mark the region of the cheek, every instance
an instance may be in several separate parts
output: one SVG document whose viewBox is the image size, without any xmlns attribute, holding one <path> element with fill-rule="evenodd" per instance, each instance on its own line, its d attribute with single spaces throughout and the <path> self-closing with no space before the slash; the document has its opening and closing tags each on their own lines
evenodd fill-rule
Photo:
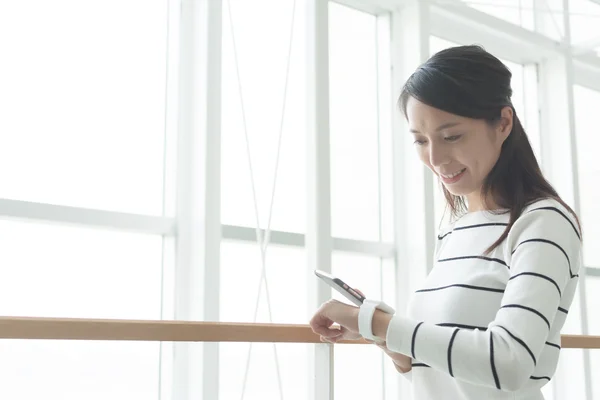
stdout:
<svg viewBox="0 0 600 400">
<path fill-rule="evenodd" d="M 418 153 L 419 157 L 421 161 L 434 175 L 435 176 L 437 176 L 437 172 L 436 172 L 434 167 L 431 165 L 430 161 L 429 152 L 425 149 L 421 149 Z"/>
<path fill-rule="evenodd" d="M 473 154 L 477 155 L 471 161 L 472 165 L 476 168 L 478 175 L 481 175 L 481 178 L 485 177 L 489 173 L 496 163 L 498 159 L 500 153 L 498 149 L 490 143 L 486 143 L 486 146 L 480 146 L 479 149 L 475 150 Z"/>
<path fill-rule="evenodd" d="M 425 146 L 419 146 L 416 151 L 419 158 L 424 164 L 430 168 L 431 168 L 430 161 L 429 154 Z"/>
</svg>

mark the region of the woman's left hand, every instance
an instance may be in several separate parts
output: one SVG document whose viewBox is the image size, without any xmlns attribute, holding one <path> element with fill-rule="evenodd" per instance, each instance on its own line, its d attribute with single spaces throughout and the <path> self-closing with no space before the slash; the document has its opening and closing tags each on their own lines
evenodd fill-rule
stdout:
<svg viewBox="0 0 600 400">
<path fill-rule="evenodd" d="M 358 318 L 359 308 L 338 301 L 333 299 L 326 302 L 319 308 L 310 321 L 310 326 L 313 332 L 321 336 L 321 341 L 332 343 L 336 343 L 343 340 L 357 340 L 361 338 L 358 326 Z M 339 326 L 333 326 L 336 322 Z"/>
</svg>

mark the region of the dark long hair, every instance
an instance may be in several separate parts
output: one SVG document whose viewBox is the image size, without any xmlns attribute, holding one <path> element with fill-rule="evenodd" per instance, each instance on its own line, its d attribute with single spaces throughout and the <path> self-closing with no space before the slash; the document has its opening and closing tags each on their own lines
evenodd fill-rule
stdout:
<svg viewBox="0 0 600 400">
<path fill-rule="evenodd" d="M 452 47 L 438 52 L 416 70 L 405 83 L 398 103 L 406 116 L 406 105 L 410 96 L 429 106 L 457 115 L 474 119 L 483 119 L 493 126 L 500 121 L 502 109 L 507 106 L 512 108 L 514 117 L 512 130 L 502 146 L 499 158 L 484 181 L 481 191 L 483 203 L 489 210 L 490 200 L 499 207 L 511 211 L 508 225 L 500 237 L 487 249 L 486 253 L 490 252 L 503 242 L 511 228 L 526 206 L 541 199 L 552 198 L 565 207 L 579 221 L 574 211 L 561 199 L 556 191 L 543 175 L 524 129 L 512 104 L 511 72 L 500 60 L 477 45 Z M 458 217 L 466 212 L 467 208 L 463 197 L 453 195 L 443 186 L 444 195 L 453 218 Z"/>
</svg>

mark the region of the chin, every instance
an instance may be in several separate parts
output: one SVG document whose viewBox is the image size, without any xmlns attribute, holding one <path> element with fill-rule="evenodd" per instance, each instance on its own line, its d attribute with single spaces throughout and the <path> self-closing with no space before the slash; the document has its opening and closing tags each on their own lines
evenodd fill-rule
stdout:
<svg viewBox="0 0 600 400">
<path fill-rule="evenodd" d="M 445 185 L 444 186 L 452 195 L 456 196 L 460 196 L 464 197 L 474 192 L 471 188 L 463 187 L 455 185 L 450 185 L 450 187 Z"/>
</svg>

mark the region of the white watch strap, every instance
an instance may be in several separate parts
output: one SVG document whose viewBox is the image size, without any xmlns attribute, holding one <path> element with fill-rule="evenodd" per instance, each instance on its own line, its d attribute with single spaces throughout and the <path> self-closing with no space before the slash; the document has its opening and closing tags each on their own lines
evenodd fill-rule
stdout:
<svg viewBox="0 0 600 400">
<path fill-rule="evenodd" d="M 394 314 L 395 310 L 384 302 L 366 299 L 361 306 L 359 312 L 358 324 L 359 326 L 359 332 L 365 339 L 375 341 L 376 339 L 372 331 L 372 321 L 376 308 L 386 313 L 390 314 Z"/>
</svg>

